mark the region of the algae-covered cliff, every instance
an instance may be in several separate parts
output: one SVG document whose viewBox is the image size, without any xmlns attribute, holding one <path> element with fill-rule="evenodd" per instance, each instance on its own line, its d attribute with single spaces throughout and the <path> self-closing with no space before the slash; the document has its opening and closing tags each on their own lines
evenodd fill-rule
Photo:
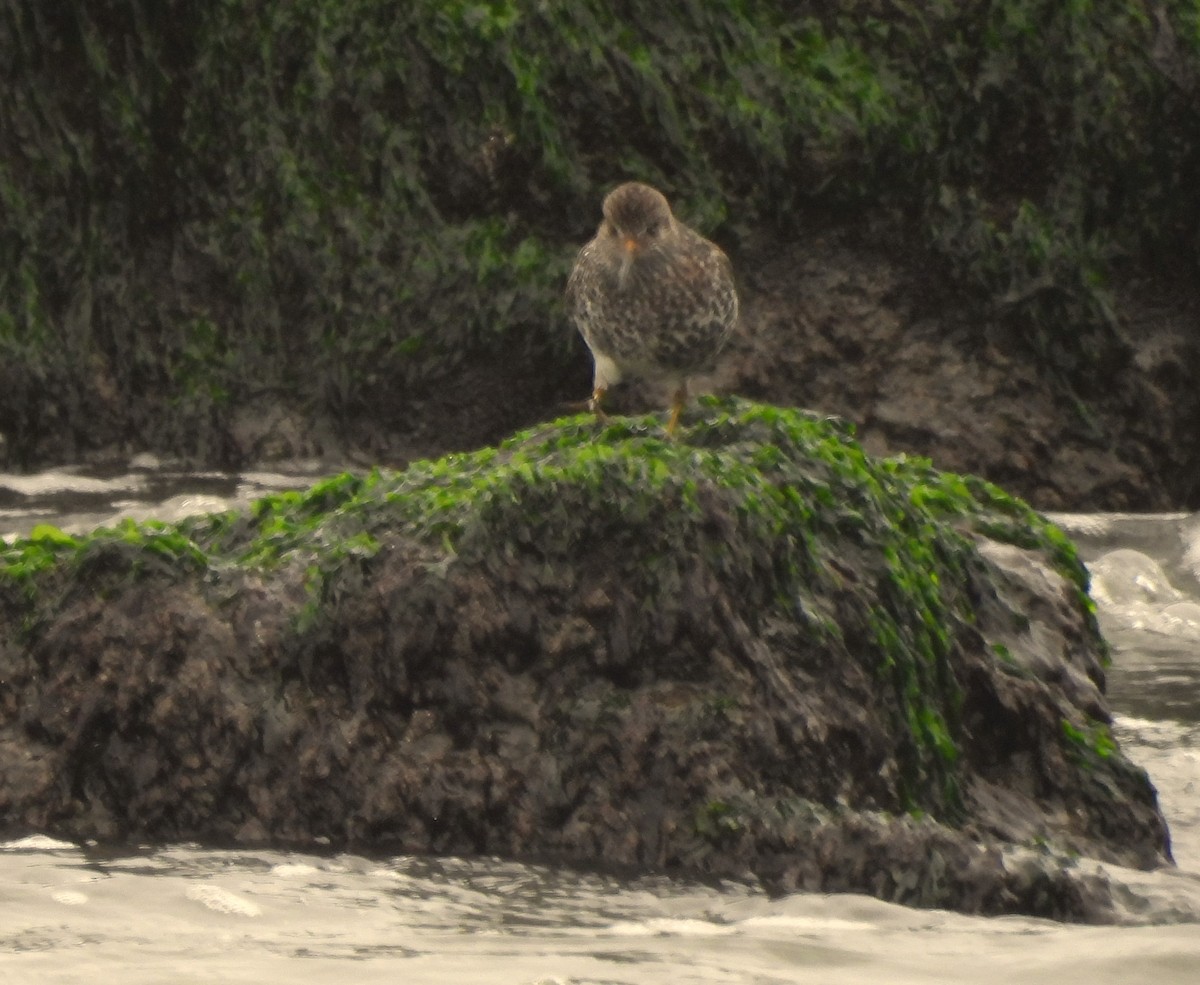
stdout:
<svg viewBox="0 0 1200 985">
<path fill-rule="evenodd" d="M 487 444 L 587 393 L 587 357 L 565 324 L 558 300 L 573 252 L 593 231 L 602 194 L 632 177 L 661 185 L 686 219 L 725 246 L 743 277 L 747 316 L 728 386 L 759 399 L 836 411 L 871 427 L 879 447 L 922 452 L 1062 508 L 1158 508 L 1197 503 L 1196 271 L 1200 214 L 1200 27 L 1191 1 L 781 2 L 774 0 L 541 4 L 297 0 L 283 5 L 176 0 L 11 0 L 0 7 L 0 457 L 16 466 L 110 450 L 153 449 L 226 464 L 273 455 L 339 454 L 346 444 L 392 460 Z"/>
<path fill-rule="evenodd" d="M 671 442 L 656 418 L 570 418 L 520 434 L 497 448 L 414 465 L 404 472 L 341 476 L 239 513 L 71 537 L 46 527 L 0 556 L 0 830 L 7 836 L 34 829 L 72 838 L 328 843 L 368 850 L 493 854 L 727 877 L 758 876 L 774 889 L 853 890 L 920 905 L 1104 920 L 1106 883 L 1073 869 L 1076 853 L 1145 868 L 1170 861 L 1166 831 L 1149 779 L 1113 743 L 1103 696 L 1104 649 L 1070 542 L 1021 503 L 980 480 L 937 472 L 922 460 L 867 458 L 838 422 L 764 405 L 705 400 Z"/>
</svg>

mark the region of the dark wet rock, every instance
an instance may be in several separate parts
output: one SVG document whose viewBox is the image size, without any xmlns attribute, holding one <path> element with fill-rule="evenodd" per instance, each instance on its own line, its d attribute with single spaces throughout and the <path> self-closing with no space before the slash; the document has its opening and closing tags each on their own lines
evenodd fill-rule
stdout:
<svg viewBox="0 0 1200 985">
<path fill-rule="evenodd" d="M 367 477 L 344 476 L 263 502 L 248 514 L 202 518 L 174 527 L 125 527 L 78 540 L 47 530 L 5 552 L 0 648 L 0 827 L 6 836 L 35 830 L 77 839 L 329 844 L 373 851 L 501 855 L 722 877 L 757 877 L 774 890 L 858 891 L 917 905 L 1095 920 L 1112 919 L 1107 882 L 1071 861 L 1080 855 L 1143 869 L 1170 863 L 1166 827 L 1148 779 L 1113 742 L 1103 695 L 1104 650 L 1070 542 L 1021 503 L 982 481 L 937 472 L 920 460 L 866 458 L 839 423 L 770 407 L 710 400 L 686 417 L 678 442 L 663 441 L 660 421 L 567 419 L 486 451 Z"/>
<path fill-rule="evenodd" d="M 1193 330 L 1200 304 L 1196 294 L 1150 286 L 1125 283 L 1118 292 L 1131 364 L 1105 383 L 1098 373 L 1091 390 L 1073 390 L 1004 327 L 1001 317 L 945 290 L 919 257 L 913 260 L 852 230 L 818 230 L 805 242 L 769 246 L 738 259 L 744 285 L 743 323 L 722 372 L 721 387 L 752 399 L 813 408 L 855 422 L 863 447 L 875 455 L 914 453 L 929 457 L 941 469 L 981 475 L 1046 510 L 1166 511 L 1197 501 L 1194 430 L 1200 409 L 1192 367 L 1200 356 Z"/>
</svg>

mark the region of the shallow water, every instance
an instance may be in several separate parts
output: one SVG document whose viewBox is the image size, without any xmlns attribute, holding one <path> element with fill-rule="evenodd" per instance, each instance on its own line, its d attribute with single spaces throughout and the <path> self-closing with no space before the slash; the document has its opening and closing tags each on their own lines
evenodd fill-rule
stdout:
<svg viewBox="0 0 1200 985">
<path fill-rule="evenodd" d="M 820 983 L 915 985 L 919 983 L 1099 985 L 1138 982 L 1192 985 L 1200 978 L 1200 762 L 1200 517 L 1055 516 L 1077 540 L 1093 574 L 1101 623 L 1116 652 L 1108 683 L 1120 744 L 1155 780 L 1170 825 L 1178 868 L 1148 874 L 1105 869 L 1127 887 L 1122 899 L 1132 926 L 1091 928 L 1020 918 L 979 918 L 904 908 L 857 896 L 800 894 L 774 901 L 748 885 L 706 886 L 662 879 L 627 880 L 489 859 L 382 859 L 172 846 L 116 857 L 36 836 L 0 846 L 0 983 L 325 982 L 489 983 L 637 985 Z M 233 476 L 146 469 L 102 474 L 68 471 L 0 479 L 0 533 L 26 533 L 39 522 L 79 531 L 128 516 L 167 519 L 244 504 L 272 489 L 305 486 L 314 476 L 304 469 Z"/>
<path fill-rule="evenodd" d="M 37 524 L 50 523 L 74 534 L 114 524 L 123 519 L 173 521 L 192 515 L 243 507 L 269 493 L 306 487 L 330 472 L 319 469 L 315 463 L 298 463 L 286 470 L 237 473 L 197 472 L 168 466 L 147 455 L 136 468 L 62 469 L 33 474 L 0 473 L 0 536 L 28 535 Z"/>
<path fill-rule="evenodd" d="M 799 895 L 772 901 L 748 886 L 705 887 L 664 880 L 625 881 L 494 860 L 329 858 L 268 852 L 228 852 L 179 847 L 118 859 L 90 858 L 72 846 L 31 838 L 3 848 L 4 888 L 0 893 L 0 980 L 19 982 L 285 982 L 637 983 L 735 983 L 745 985 L 811 980 L 829 983 L 1061 983 L 1195 982 L 1200 959 L 1197 925 L 1089 928 L 1021 918 L 984 919 L 899 907 L 863 897 Z"/>
</svg>

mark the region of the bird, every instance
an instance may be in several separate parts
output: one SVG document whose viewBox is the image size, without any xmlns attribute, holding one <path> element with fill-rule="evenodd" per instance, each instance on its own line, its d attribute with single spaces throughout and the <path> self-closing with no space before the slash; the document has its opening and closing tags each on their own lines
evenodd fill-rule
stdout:
<svg viewBox="0 0 1200 985">
<path fill-rule="evenodd" d="M 592 394 L 587 406 L 602 420 L 605 392 L 627 373 L 668 385 L 672 394 L 667 434 L 673 436 L 688 395 L 687 384 L 690 376 L 709 370 L 735 328 L 739 306 L 731 263 L 723 250 L 675 217 L 664 194 L 647 184 L 631 180 L 616 187 L 602 201 L 602 220 L 595 236 L 580 251 L 566 285 L 567 310 L 593 356 L 594 368 Z"/>
</svg>

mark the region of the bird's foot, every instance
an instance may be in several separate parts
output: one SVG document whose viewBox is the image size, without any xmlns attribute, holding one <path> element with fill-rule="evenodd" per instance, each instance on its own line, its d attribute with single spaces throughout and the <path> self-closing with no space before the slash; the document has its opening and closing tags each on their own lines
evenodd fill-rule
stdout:
<svg viewBox="0 0 1200 985">
<path fill-rule="evenodd" d="M 666 433 L 668 437 L 673 437 L 677 428 L 682 409 L 682 406 L 672 406 L 670 416 L 666 428 Z"/>
<path fill-rule="evenodd" d="M 593 392 L 592 396 L 588 402 L 588 408 L 600 422 L 605 422 L 609 419 L 602 407 L 602 401 L 607 388 L 597 387 Z"/>
<path fill-rule="evenodd" d="M 673 437 L 677 428 L 687 397 L 687 390 L 686 385 L 681 385 L 674 393 L 670 410 L 670 414 L 666 428 L 666 433 L 668 437 Z"/>
</svg>

